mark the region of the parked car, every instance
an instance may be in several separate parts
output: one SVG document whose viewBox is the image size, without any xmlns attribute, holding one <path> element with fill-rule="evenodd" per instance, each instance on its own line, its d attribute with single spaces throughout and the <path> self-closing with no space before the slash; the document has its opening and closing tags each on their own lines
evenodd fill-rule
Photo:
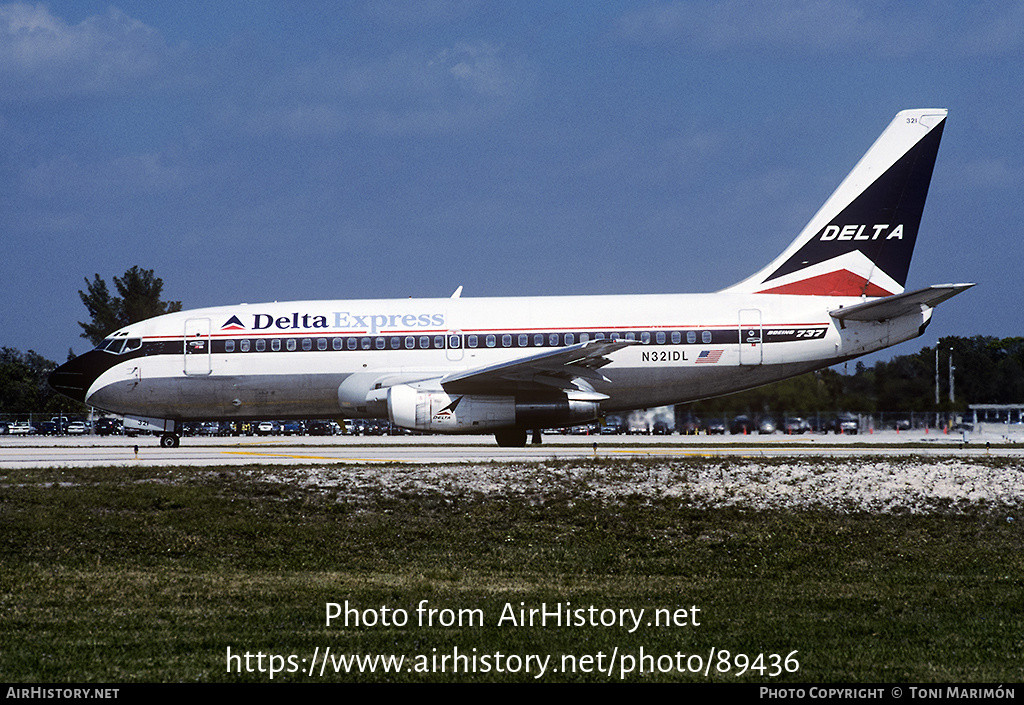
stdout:
<svg viewBox="0 0 1024 705">
<path fill-rule="evenodd" d="M 859 428 L 859 422 L 856 415 L 848 412 L 840 412 L 831 425 L 831 429 L 834 433 L 838 434 L 857 435 Z"/>
<path fill-rule="evenodd" d="M 89 429 L 86 423 L 80 420 L 76 420 L 69 423 L 65 432 L 69 435 L 83 435 L 88 433 Z"/>
<path fill-rule="evenodd" d="M 270 435 L 276 435 L 280 433 L 280 423 L 273 421 L 263 421 L 258 424 L 256 428 L 256 434 L 261 436 Z"/>
<path fill-rule="evenodd" d="M 763 417 L 758 424 L 758 434 L 765 435 L 773 434 L 776 432 L 777 428 L 775 421 L 769 417 Z"/>
<path fill-rule="evenodd" d="M 307 429 L 308 436 L 324 436 L 333 435 L 333 430 L 330 422 L 318 420 L 308 422 Z"/>
<path fill-rule="evenodd" d="M 825 434 L 829 429 L 829 422 L 821 417 L 820 415 L 816 415 L 807 421 L 809 431 L 813 433 L 818 433 Z"/>
<path fill-rule="evenodd" d="M 120 423 L 117 419 L 104 418 L 96 421 L 94 426 L 96 435 L 107 436 L 121 433 L 120 427 Z"/>
<path fill-rule="evenodd" d="M 788 417 L 784 419 L 783 428 L 783 432 L 787 434 L 803 434 L 808 432 L 812 429 L 810 423 L 802 417 Z"/>
<path fill-rule="evenodd" d="M 708 435 L 723 435 L 726 433 L 727 425 L 724 419 L 716 418 L 706 422 L 704 426 L 705 433 Z"/>
<path fill-rule="evenodd" d="M 692 415 L 687 415 L 685 419 L 681 420 L 677 425 L 677 429 L 680 434 L 687 435 L 693 435 L 699 433 L 702 426 L 700 418 Z"/>
<path fill-rule="evenodd" d="M 9 424 L 8 431 L 9 435 L 34 435 L 37 431 L 29 422 L 21 421 L 16 421 Z"/>
<path fill-rule="evenodd" d="M 756 429 L 753 422 L 747 415 L 738 415 L 731 420 L 730 427 L 730 433 L 737 434 L 751 433 Z"/>
</svg>

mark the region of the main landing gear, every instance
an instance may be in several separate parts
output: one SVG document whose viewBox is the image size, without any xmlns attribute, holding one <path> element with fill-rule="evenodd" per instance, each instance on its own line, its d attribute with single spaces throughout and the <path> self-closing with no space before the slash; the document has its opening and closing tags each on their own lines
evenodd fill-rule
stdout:
<svg viewBox="0 0 1024 705">
<path fill-rule="evenodd" d="M 161 436 L 160 443 L 161 447 L 166 448 L 177 448 L 180 444 L 180 438 L 177 434 L 171 433 L 165 433 Z"/>
<path fill-rule="evenodd" d="M 505 429 L 495 432 L 495 439 L 499 447 L 525 447 L 527 444 L 527 429 L 513 428 L 515 429 Z M 533 431 L 532 436 L 532 444 L 539 445 L 542 443 L 541 438 L 541 431 L 538 429 Z"/>
</svg>

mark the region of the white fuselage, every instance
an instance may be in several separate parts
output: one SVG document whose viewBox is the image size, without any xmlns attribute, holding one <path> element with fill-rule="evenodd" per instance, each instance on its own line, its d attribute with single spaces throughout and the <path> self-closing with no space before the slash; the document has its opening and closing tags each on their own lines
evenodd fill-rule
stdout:
<svg viewBox="0 0 1024 705">
<path fill-rule="evenodd" d="M 83 394 L 87 403 L 119 414 L 178 420 L 367 417 L 387 416 L 386 398 L 373 396 L 373 389 L 438 379 L 455 372 L 474 370 L 596 338 L 632 340 L 633 344 L 613 352 L 591 389 L 606 398 L 600 404 L 601 412 L 645 408 L 715 396 L 789 377 L 918 336 L 932 311 L 881 322 L 848 322 L 842 329 L 828 312 L 863 301 L 859 298 L 719 293 L 715 294 L 314 301 L 225 306 L 170 314 L 129 326 L 111 337 L 133 342 L 92 351 L 102 369 Z"/>
</svg>

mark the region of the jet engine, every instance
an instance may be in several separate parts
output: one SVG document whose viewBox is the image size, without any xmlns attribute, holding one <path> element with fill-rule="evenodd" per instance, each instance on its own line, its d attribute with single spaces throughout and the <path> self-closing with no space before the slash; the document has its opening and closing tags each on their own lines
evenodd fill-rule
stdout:
<svg viewBox="0 0 1024 705">
<path fill-rule="evenodd" d="M 409 385 L 395 385 L 388 389 L 387 404 L 390 421 L 401 427 L 424 431 L 446 433 L 468 433 L 485 432 L 514 427 L 526 429 L 578 424 L 596 419 L 600 414 L 600 402 L 592 399 L 574 399 L 564 393 L 520 396 L 452 394 L 443 391 L 418 389 Z"/>
</svg>

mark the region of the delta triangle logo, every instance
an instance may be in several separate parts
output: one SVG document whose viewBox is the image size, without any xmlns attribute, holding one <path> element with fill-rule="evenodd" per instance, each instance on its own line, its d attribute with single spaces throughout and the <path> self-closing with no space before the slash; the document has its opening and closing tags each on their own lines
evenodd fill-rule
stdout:
<svg viewBox="0 0 1024 705">
<path fill-rule="evenodd" d="M 461 395 L 435 414 L 434 415 L 435 420 L 440 417 L 449 417 L 453 415 L 457 407 L 463 398 Z"/>
<path fill-rule="evenodd" d="M 223 324 L 220 330 L 245 330 L 244 324 L 240 321 L 238 317 L 233 315 L 225 324 Z"/>
</svg>

